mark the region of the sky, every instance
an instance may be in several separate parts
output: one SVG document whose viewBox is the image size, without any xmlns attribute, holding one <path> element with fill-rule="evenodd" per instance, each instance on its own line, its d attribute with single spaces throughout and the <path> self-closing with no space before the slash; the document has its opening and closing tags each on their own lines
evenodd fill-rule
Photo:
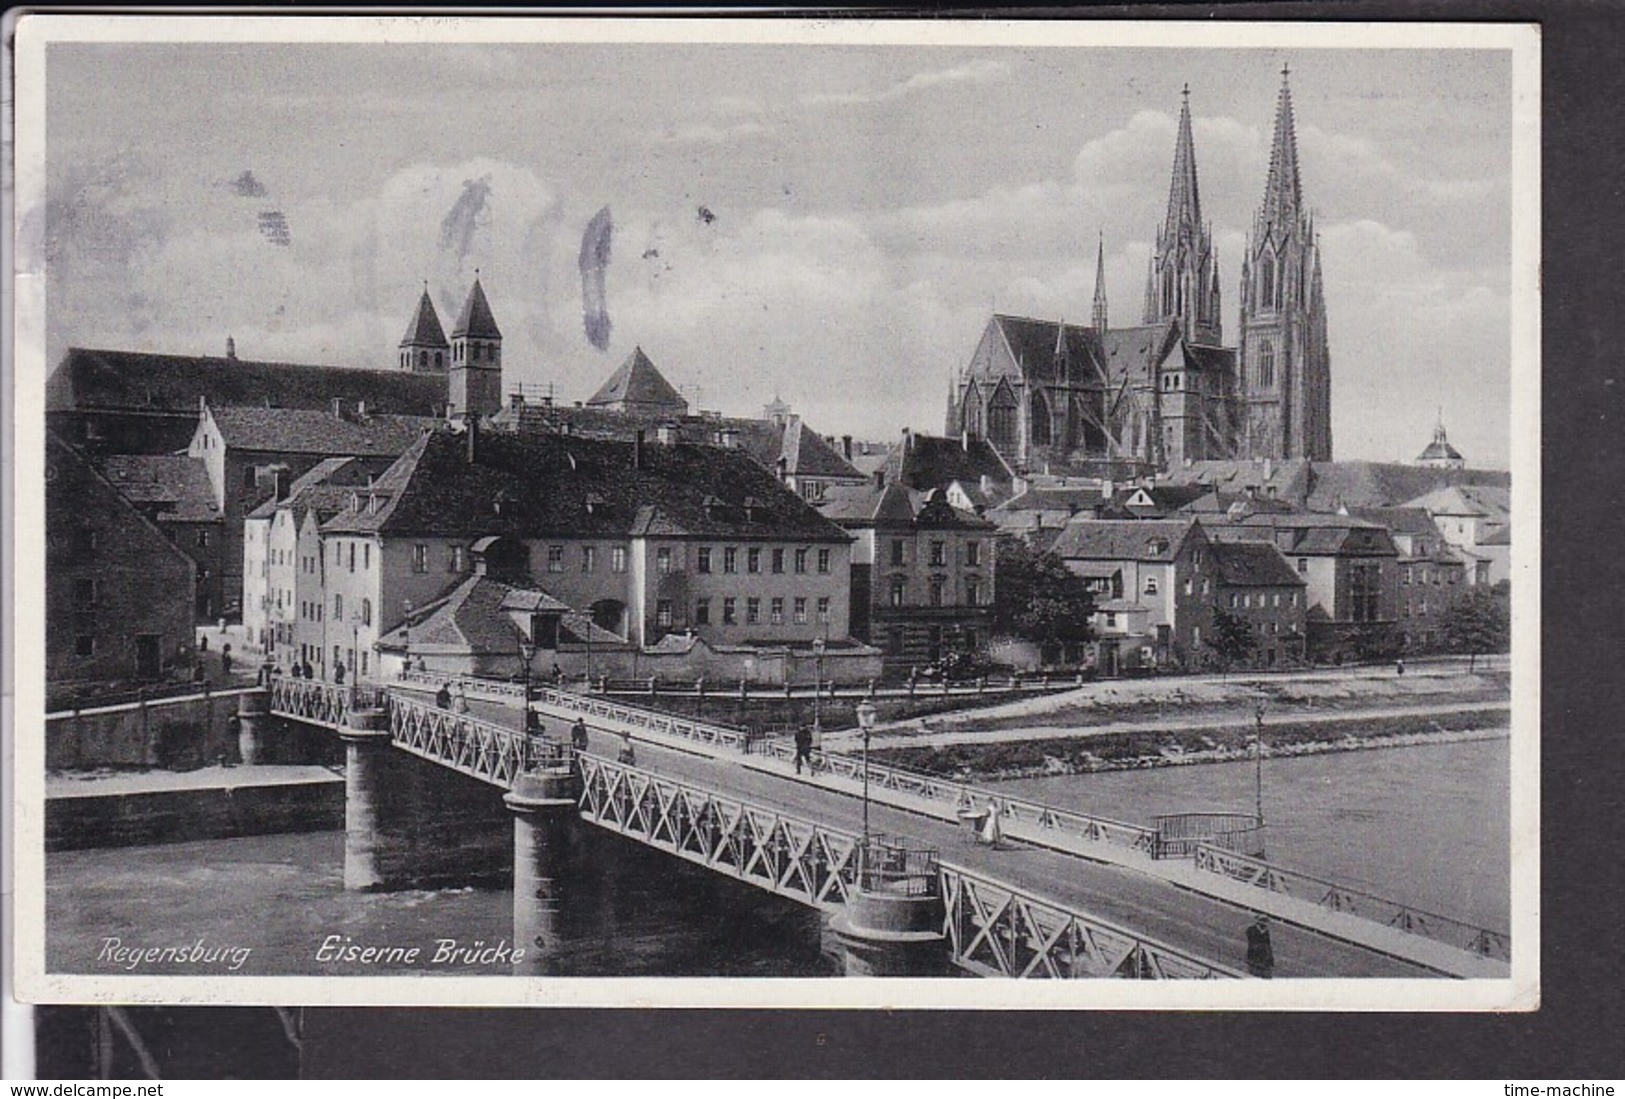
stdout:
<svg viewBox="0 0 1625 1099">
<path fill-rule="evenodd" d="M 941 432 L 950 378 L 967 363 L 992 310 L 1088 323 L 1098 241 L 1104 241 L 1111 324 L 1139 323 L 1150 246 L 1166 205 L 1181 88 L 1189 83 L 1203 213 L 1212 224 L 1224 296 L 1224 342 L 1235 343 L 1240 259 L 1263 188 L 1282 64 L 1289 61 L 1304 191 L 1320 232 L 1332 360 L 1334 457 L 1408 461 L 1428 442 L 1438 413 L 1472 466 L 1507 468 L 1510 448 L 1511 60 L 1505 52 L 1456 50 L 1034 48 L 958 46 L 53 44 L 47 50 L 45 217 L 21 216 L 22 240 L 45 254 L 47 360 L 76 345 L 220 355 L 231 335 L 240 357 L 388 368 L 426 282 L 448 331 L 477 270 L 504 335 L 505 385 L 550 386 L 560 402 L 586 399 L 637 345 L 697 407 L 750 416 L 778 395 L 822 433 L 890 441 L 904 428 Z M 601 290 L 608 331 L 584 321 L 583 233 L 605 207 L 612 230 Z"/>
</svg>

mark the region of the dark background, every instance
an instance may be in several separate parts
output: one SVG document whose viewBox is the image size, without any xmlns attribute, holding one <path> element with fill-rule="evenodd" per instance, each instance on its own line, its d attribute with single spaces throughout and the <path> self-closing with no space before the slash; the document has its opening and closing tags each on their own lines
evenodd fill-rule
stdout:
<svg viewBox="0 0 1625 1099">
<path fill-rule="evenodd" d="M 293 1033 L 265 1009 L 150 1008 L 127 1011 L 168 1076 L 451 1077 L 875 1077 L 1618 1078 L 1625 1075 L 1625 971 L 1622 836 L 1622 612 L 1620 487 L 1625 486 L 1625 411 L 1619 374 L 1625 355 L 1625 114 L 1625 6 L 1579 0 L 1474 3 L 1383 2 L 1175 5 L 944 11 L 973 17 L 1537 21 L 1543 26 L 1543 370 L 1542 1008 L 1525 1014 L 716 1011 L 389 1009 L 307 1009 Z M 99 1025 L 93 1008 L 40 1007 L 38 1072 L 43 1079 L 93 1074 Z M 117 1076 L 134 1075 L 139 1067 L 118 1061 Z"/>
</svg>

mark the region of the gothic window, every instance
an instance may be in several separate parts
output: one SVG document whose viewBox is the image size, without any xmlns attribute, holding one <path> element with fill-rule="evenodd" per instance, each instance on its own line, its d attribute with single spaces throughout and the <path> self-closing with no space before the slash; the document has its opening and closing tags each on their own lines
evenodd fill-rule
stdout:
<svg viewBox="0 0 1625 1099">
<path fill-rule="evenodd" d="M 442 369 L 444 365 L 443 358 L 443 352 L 439 351 L 435 351 L 435 366 L 437 370 Z"/>
<path fill-rule="evenodd" d="M 1270 343 L 1264 342 L 1260 350 L 1257 372 L 1258 385 L 1267 388 L 1274 385 L 1275 368 L 1273 347 Z"/>
<path fill-rule="evenodd" d="M 982 403 L 978 392 L 974 386 L 969 386 L 966 390 L 961 420 L 962 429 L 974 436 L 979 436 L 983 433 L 982 414 Z"/>
<path fill-rule="evenodd" d="M 1275 266 L 1272 255 L 1266 254 L 1261 257 L 1259 281 L 1259 303 L 1261 308 L 1273 308 L 1275 300 L 1275 285 L 1276 281 Z"/>
<path fill-rule="evenodd" d="M 1030 404 L 1031 428 L 1031 440 L 1034 445 L 1043 446 L 1052 443 L 1052 426 L 1050 406 L 1042 391 L 1038 391 L 1033 394 Z"/>
<path fill-rule="evenodd" d="M 995 397 L 988 411 L 988 438 L 996 446 L 1007 449 L 1015 445 L 1017 433 L 1017 409 L 1013 398 L 1007 393 L 1002 393 Z"/>
</svg>

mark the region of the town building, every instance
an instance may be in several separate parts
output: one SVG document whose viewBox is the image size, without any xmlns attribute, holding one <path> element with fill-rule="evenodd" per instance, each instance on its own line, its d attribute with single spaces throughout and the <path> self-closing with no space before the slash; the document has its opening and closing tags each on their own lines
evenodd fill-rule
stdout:
<svg viewBox="0 0 1625 1099">
<path fill-rule="evenodd" d="M 852 548 L 852 635 L 881 649 L 888 669 L 916 668 L 936 663 L 951 653 L 972 653 L 988 641 L 991 629 L 995 583 L 994 524 L 950 505 L 943 489 L 917 493 L 897 484 L 886 484 L 880 471 L 868 485 L 831 488 L 821 506 L 822 513 L 858 538 Z"/>
<path fill-rule="evenodd" d="M 1201 523 L 1191 519 L 1135 520 L 1104 520 L 1092 518 L 1073 519 L 1057 536 L 1049 549 L 1088 583 L 1096 599 L 1097 665 L 1106 676 L 1133 668 L 1196 666 L 1206 637 L 1210 637 L 1210 611 L 1217 581 L 1210 552 L 1210 540 Z"/>
<path fill-rule="evenodd" d="M 825 641 L 833 669 L 878 669 L 878 654 L 849 638 L 851 538 L 742 452 L 634 437 L 630 443 L 560 434 L 492 431 L 471 418 L 461 433 L 438 430 L 421 436 L 372 486 L 352 491 L 350 506 L 321 525 L 328 675 L 343 665 L 352 675 L 375 645 L 414 611 L 443 597 L 472 571 L 472 548 L 485 538 L 505 538 L 524 559 L 505 564 L 509 575 L 534 578 L 527 590 L 540 590 L 642 652 L 658 649 L 671 635 L 690 634 L 714 649 L 775 651 L 810 663 L 813 640 Z"/>
<path fill-rule="evenodd" d="M 1394 654 L 1398 648 L 1397 611 L 1399 551 L 1386 527 L 1351 516 L 1298 512 L 1259 511 L 1247 515 L 1238 522 L 1208 521 L 1208 531 L 1215 541 L 1259 541 L 1273 543 L 1305 582 L 1307 655 L 1310 660 L 1335 662 Z"/>
<path fill-rule="evenodd" d="M 1443 623 L 1448 610 L 1466 593 L 1469 583 L 1466 559 L 1449 545 L 1426 510 L 1412 507 L 1359 509 L 1351 512 L 1358 517 L 1387 527 L 1399 553 L 1396 603 L 1401 645 L 1406 652 L 1434 652 L 1443 644 Z"/>
<path fill-rule="evenodd" d="M 1424 467 L 1438 469 L 1460 470 L 1465 468 L 1465 459 L 1448 440 L 1447 433 L 1442 422 L 1442 409 L 1434 429 L 1432 440 L 1417 457 L 1414 464 Z"/>
<path fill-rule="evenodd" d="M 153 523 L 196 564 L 195 620 L 202 623 L 215 621 L 225 603 L 224 580 L 224 547 L 228 544 L 223 515 L 203 462 L 187 455 L 102 454 L 92 457 L 103 473 Z"/>
<path fill-rule="evenodd" d="M 185 675 L 194 662 L 195 562 L 74 445 L 50 428 L 46 435 L 45 490 L 46 568 L 44 660 L 48 693 L 68 688 L 112 687 Z"/>
<path fill-rule="evenodd" d="M 1494 584 L 1510 579 L 1510 489 L 1494 485 L 1478 484 L 1457 484 L 1420 495 L 1406 502 L 1404 506 L 1424 509 L 1436 524 L 1444 539 L 1469 562 L 1468 583 Z"/>
<path fill-rule="evenodd" d="M 1272 667 L 1301 663 L 1306 657 L 1308 608 L 1306 598 L 1307 580 L 1285 559 L 1275 545 L 1265 542 L 1221 542 L 1214 542 L 1210 548 L 1217 583 L 1213 607 L 1247 624 L 1256 643 L 1249 661 L 1257 666 Z M 1210 634 L 1210 644 L 1217 640 Z"/>
</svg>

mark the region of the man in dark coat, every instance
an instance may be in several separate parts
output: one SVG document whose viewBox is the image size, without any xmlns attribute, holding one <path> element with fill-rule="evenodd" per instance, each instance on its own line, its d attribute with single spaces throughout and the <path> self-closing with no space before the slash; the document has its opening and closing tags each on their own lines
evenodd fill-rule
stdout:
<svg viewBox="0 0 1625 1099">
<path fill-rule="evenodd" d="M 794 759 L 796 774 L 801 774 L 804 760 L 811 769 L 812 732 L 806 725 L 798 725 L 794 735 L 795 754 Z"/>
<path fill-rule="evenodd" d="M 450 709 L 451 705 L 451 693 L 448 684 L 443 683 L 440 687 L 435 696 L 435 701 L 437 708 L 444 710 Z"/>
<path fill-rule="evenodd" d="M 1274 958 L 1267 917 L 1260 912 L 1247 930 L 1247 967 L 1252 976 L 1269 980 L 1273 973 Z"/>
</svg>

